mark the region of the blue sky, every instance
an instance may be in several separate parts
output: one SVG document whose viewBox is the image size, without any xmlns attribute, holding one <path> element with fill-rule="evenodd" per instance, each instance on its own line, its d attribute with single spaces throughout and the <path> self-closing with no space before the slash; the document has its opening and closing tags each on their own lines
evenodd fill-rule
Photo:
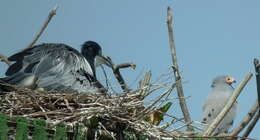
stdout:
<svg viewBox="0 0 260 140">
<path fill-rule="evenodd" d="M 174 11 L 175 28 L 174 28 L 179 65 L 184 81 L 184 91 L 187 96 L 192 96 L 188 100 L 188 105 L 194 120 L 200 120 L 201 114 L 201 107 L 205 98 L 210 91 L 210 85 L 213 78 L 218 75 L 228 74 L 234 76 L 239 83 L 248 72 L 254 72 L 254 68 L 252 62 L 255 57 L 260 58 L 260 41 L 259 37 L 260 29 L 259 7 L 260 1 L 254 0 L 247 1 L 241 0 L 214 0 L 210 1 L 206 0 L 198 0 L 194 1 L 182 0 L 131 0 L 126 1 L 116 0 L 111 1 L 103 0 L 79 0 L 75 1 L 63 0 L 48 0 L 42 1 L 28 0 L 24 1 L 12 0 L 1 1 L 0 8 L 0 18 L 1 16 L 0 28 L 1 54 L 10 55 L 18 51 L 27 46 L 41 26 L 51 8 L 57 4 L 59 7 L 57 14 L 53 19 L 46 30 L 37 43 L 48 42 L 61 42 L 73 46 L 78 49 L 83 42 L 89 40 L 97 41 L 103 48 L 104 55 L 111 56 L 116 63 L 133 62 L 138 65 L 135 71 L 128 69 L 122 71 L 125 78 L 132 87 L 136 87 L 136 80 L 143 72 L 151 70 L 153 74 L 153 79 L 156 79 L 159 75 L 168 71 L 171 64 L 171 58 L 168 45 L 168 37 L 166 21 L 166 12 L 167 6 L 171 6 Z M 255 81 L 254 76 L 242 93 L 238 100 L 240 107 L 235 124 L 237 124 L 244 116 L 256 99 L 256 92 Z M 250 137 L 260 139 L 259 133 L 260 128 L 259 123 Z M 6 65 L 0 62 L 0 75 L 3 76 L 6 69 Z M 173 108 L 178 108 L 177 102 Z M 179 112 L 176 116 L 182 116 Z M 158 96 L 158 93 L 153 96 Z"/>
</svg>

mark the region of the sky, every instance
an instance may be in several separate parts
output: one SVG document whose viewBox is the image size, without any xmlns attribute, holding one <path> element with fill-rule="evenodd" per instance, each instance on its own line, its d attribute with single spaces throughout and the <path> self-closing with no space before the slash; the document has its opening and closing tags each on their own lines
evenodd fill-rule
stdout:
<svg viewBox="0 0 260 140">
<path fill-rule="evenodd" d="M 37 42 L 37 44 L 45 42 L 52 43 L 64 43 L 79 49 L 81 44 L 85 41 L 90 40 L 98 42 L 102 47 L 104 55 L 111 56 L 116 63 L 134 62 L 137 66 L 136 70 L 126 69 L 122 70 L 122 74 L 127 82 L 133 89 L 136 88 L 138 81 L 144 73 L 151 70 L 153 81 L 157 78 L 168 71 L 172 63 L 168 41 L 168 35 L 166 21 L 166 11 L 168 6 L 173 7 L 174 17 L 174 31 L 179 68 L 184 81 L 183 85 L 184 91 L 186 96 L 191 96 L 187 100 L 188 106 L 193 120 L 201 120 L 202 106 L 206 97 L 211 90 L 210 86 L 213 78 L 219 75 L 231 75 L 238 81 L 234 86 L 235 88 L 248 72 L 254 73 L 253 58 L 260 58 L 260 41 L 259 37 L 260 29 L 259 7 L 260 1 L 256 0 L 244 1 L 246 0 L 175 0 L 115 0 L 111 1 L 105 0 L 46 0 L 42 1 L 28 0 L 24 1 L 16 0 L 2 0 L 0 3 L 0 40 L 2 45 L 0 47 L 0 53 L 8 56 L 21 50 L 28 45 L 45 20 L 49 12 L 55 5 L 59 6 L 57 14 L 52 20 L 43 34 Z M 256 100 L 256 94 L 255 77 L 253 77 L 242 92 L 238 99 L 239 104 L 239 109 L 237 117 L 235 121 L 235 126 L 239 123 Z M 259 139 L 260 126 L 259 123 L 249 137 Z M 176 111 L 179 107 L 176 99 L 171 111 L 177 116 L 181 117 L 180 112 Z M 0 63 L 0 76 L 3 77 L 7 67 L 4 63 Z M 156 92 L 153 97 L 159 96 L 160 92 Z M 114 79 L 111 75 L 110 79 Z"/>
</svg>

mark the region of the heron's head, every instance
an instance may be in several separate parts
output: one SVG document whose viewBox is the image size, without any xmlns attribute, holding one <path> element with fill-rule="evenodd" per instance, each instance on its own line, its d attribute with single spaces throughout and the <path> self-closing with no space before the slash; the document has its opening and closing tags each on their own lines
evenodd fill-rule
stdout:
<svg viewBox="0 0 260 140">
<path fill-rule="evenodd" d="M 102 56 L 102 49 L 99 44 L 93 41 L 88 41 L 86 42 L 82 45 L 81 52 L 83 55 L 84 56 L 87 58 L 93 58 L 93 59 L 97 56 Z"/>
<path fill-rule="evenodd" d="M 103 64 L 107 65 L 108 66 L 112 65 L 111 64 L 111 61 L 106 57 L 102 55 L 102 50 L 101 46 L 97 43 L 93 41 L 86 41 L 82 46 L 81 51 L 82 55 L 89 61 L 89 63 L 95 67 L 97 67 Z"/>
</svg>

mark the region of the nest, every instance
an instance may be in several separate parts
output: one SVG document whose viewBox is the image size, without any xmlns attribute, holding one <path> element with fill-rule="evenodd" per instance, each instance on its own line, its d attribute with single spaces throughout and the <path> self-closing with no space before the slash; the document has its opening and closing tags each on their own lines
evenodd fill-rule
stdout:
<svg viewBox="0 0 260 140">
<path fill-rule="evenodd" d="M 100 130 L 105 131 L 105 135 L 113 139 L 117 139 L 122 133 L 129 132 L 139 136 L 145 136 L 149 138 L 158 138 L 163 136 L 167 136 L 173 138 L 184 135 L 176 131 L 172 132 L 165 130 L 151 124 L 144 119 L 146 115 L 157 109 L 153 105 L 145 107 L 143 103 L 143 100 L 152 89 L 148 88 L 142 88 L 128 93 L 124 93 L 119 96 L 111 96 L 87 93 L 85 94 L 50 91 L 50 92 L 39 90 L 34 90 L 19 88 L 6 84 L 0 83 L 2 91 L 0 95 L 0 112 L 9 116 L 20 116 L 25 117 L 30 120 L 39 119 L 47 120 L 48 124 L 48 128 L 52 129 L 59 124 L 65 124 L 69 129 L 70 133 L 72 133 L 75 125 L 80 123 L 89 128 L 93 128 L 95 130 Z"/>
</svg>

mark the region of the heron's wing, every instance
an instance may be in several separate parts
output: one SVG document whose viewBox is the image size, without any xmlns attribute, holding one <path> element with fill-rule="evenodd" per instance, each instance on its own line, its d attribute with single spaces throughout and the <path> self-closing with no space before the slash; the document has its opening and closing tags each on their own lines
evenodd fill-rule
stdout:
<svg viewBox="0 0 260 140">
<path fill-rule="evenodd" d="M 32 74 L 37 76 L 39 81 L 39 87 L 49 88 L 50 89 L 60 89 L 66 87 L 75 89 L 74 88 L 78 87 L 83 86 L 89 87 L 91 83 L 97 80 L 93 76 L 93 72 L 89 64 L 85 58 L 76 50 L 64 44 L 41 44 L 33 48 L 22 51 L 9 57 L 9 61 L 15 61 L 15 63 L 10 66 L 6 73 L 7 76 L 11 76 L 14 80 L 15 79 L 14 75 L 21 75 Z"/>
</svg>

